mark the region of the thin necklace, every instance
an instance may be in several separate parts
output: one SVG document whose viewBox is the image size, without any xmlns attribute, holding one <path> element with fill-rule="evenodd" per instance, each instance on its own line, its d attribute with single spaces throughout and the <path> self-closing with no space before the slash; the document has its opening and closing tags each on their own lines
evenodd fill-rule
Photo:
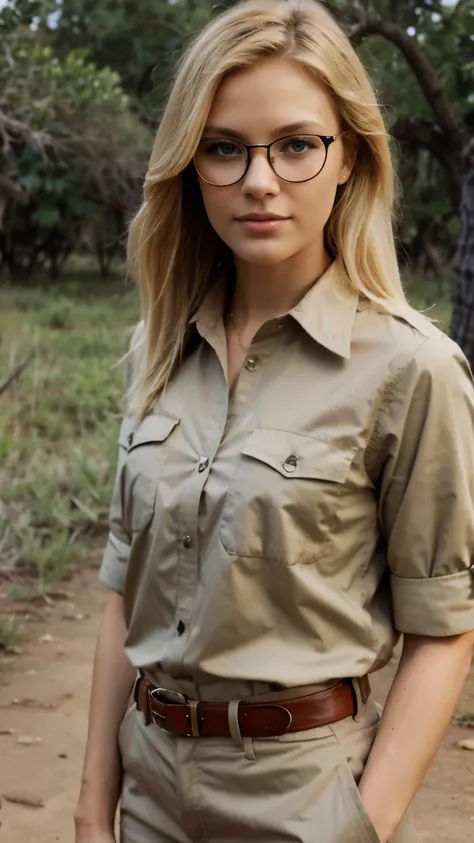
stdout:
<svg viewBox="0 0 474 843">
<path fill-rule="evenodd" d="M 249 350 L 249 346 L 246 346 L 243 342 L 239 329 L 237 325 L 235 317 L 234 312 L 230 312 L 229 315 L 234 327 L 237 334 L 238 341 L 241 348 L 243 350 L 246 352 Z"/>
</svg>

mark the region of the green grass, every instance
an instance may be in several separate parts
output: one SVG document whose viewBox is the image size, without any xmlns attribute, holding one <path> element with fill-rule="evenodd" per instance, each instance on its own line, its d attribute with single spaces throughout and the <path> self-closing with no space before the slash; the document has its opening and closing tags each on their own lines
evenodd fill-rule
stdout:
<svg viewBox="0 0 474 843">
<path fill-rule="evenodd" d="M 26 581 L 11 587 L 12 597 L 45 595 L 74 565 L 87 562 L 91 547 L 103 540 L 112 489 L 123 388 L 123 368 L 114 366 L 126 350 L 138 316 L 138 301 L 134 288 L 124 282 L 104 283 L 87 274 L 63 280 L 62 285 L 27 288 L 0 287 L 0 383 L 14 366 L 34 350 L 35 356 L 14 387 L 0 397 L 0 571 L 26 576 Z M 406 282 L 409 298 L 418 310 L 436 305 L 429 313 L 445 329 L 449 323 L 449 299 L 447 281 L 436 285 L 413 279 Z M 0 637 L 9 635 L 7 626 Z"/>
<path fill-rule="evenodd" d="M 88 279 L 86 283 L 65 280 L 60 287 L 24 288 L 0 287 L 0 381 L 33 350 L 34 357 L 15 385 L 0 397 L 0 570 L 30 575 L 34 584 L 33 592 L 43 594 L 70 569 L 71 564 L 87 560 L 89 549 L 106 528 L 117 447 L 117 437 L 124 383 L 123 367 L 115 365 L 128 347 L 132 330 L 138 318 L 138 303 L 135 290 L 123 282 L 106 284 Z"/>
<path fill-rule="evenodd" d="M 18 619 L 14 618 L 0 618 L 0 651 L 3 650 L 10 652 L 14 651 L 15 646 L 21 637 L 23 631 Z"/>
</svg>

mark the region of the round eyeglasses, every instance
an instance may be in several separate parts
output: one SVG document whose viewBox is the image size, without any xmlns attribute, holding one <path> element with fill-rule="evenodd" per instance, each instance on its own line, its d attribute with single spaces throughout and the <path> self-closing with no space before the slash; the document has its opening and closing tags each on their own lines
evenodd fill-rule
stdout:
<svg viewBox="0 0 474 843">
<path fill-rule="evenodd" d="M 329 146 L 345 133 L 341 132 L 334 136 L 306 134 L 288 136 L 276 140 L 269 144 L 248 144 L 235 140 L 214 138 L 201 140 L 193 160 L 197 172 L 203 181 L 213 186 L 229 186 L 237 183 L 244 178 L 250 166 L 252 149 L 266 149 L 268 162 L 275 174 L 284 181 L 298 183 L 309 181 L 316 177 L 324 168 L 328 155 Z"/>
</svg>

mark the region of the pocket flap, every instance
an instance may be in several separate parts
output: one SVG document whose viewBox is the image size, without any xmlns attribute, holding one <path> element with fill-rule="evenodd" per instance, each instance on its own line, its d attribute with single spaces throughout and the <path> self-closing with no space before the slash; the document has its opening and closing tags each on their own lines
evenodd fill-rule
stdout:
<svg viewBox="0 0 474 843">
<path fill-rule="evenodd" d="M 342 449 L 324 440 L 288 431 L 266 428 L 256 428 L 250 437 L 242 451 L 243 455 L 256 459 L 275 469 L 283 476 L 289 479 L 296 478 L 301 478 L 325 480 L 343 483 L 346 479 L 355 453 L 348 449 Z"/>
<path fill-rule="evenodd" d="M 135 419 L 125 418 L 122 423 L 119 439 L 121 445 L 131 451 L 136 447 L 144 444 L 165 441 L 179 422 L 179 419 L 159 414 L 148 414 L 140 423 Z"/>
</svg>

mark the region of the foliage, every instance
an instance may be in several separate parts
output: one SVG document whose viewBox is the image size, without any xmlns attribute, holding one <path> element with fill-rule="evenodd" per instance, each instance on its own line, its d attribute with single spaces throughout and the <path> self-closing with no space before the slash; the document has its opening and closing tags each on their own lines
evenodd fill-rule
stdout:
<svg viewBox="0 0 474 843">
<path fill-rule="evenodd" d="M 56 4 L 54 15 L 44 18 L 44 25 L 56 50 L 60 53 L 66 48 L 82 48 L 87 44 L 93 59 L 99 67 L 110 66 L 119 74 L 124 86 L 129 93 L 142 101 L 147 100 L 143 114 L 151 118 L 156 108 L 160 106 L 166 91 L 168 80 L 178 55 L 189 36 L 199 31 L 211 18 L 216 6 L 209 0 L 178 0 L 172 3 L 161 0 L 147 0 L 137 3 L 132 0 L 62 0 Z"/>
<path fill-rule="evenodd" d="M 0 110 L 29 127 L 30 139 L 14 139 L 11 144 L 14 160 L 13 170 L 17 184 L 29 195 L 29 205 L 10 217 L 4 259 L 14 270 L 19 259 L 21 268 L 33 268 L 47 256 L 55 274 L 61 261 L 73 250 L 90 221 L 104 216 L 103 209 L 107 209 L 107 233 L 116 240 L 125 227 L 124 216 L 135 207 L 151 141 L 150 132 L 137 119 L 128 97 L 123 91 L 118 74 L 109 68 L 97 69 L 83 50 L 70 51 L 60 60 L 50 46 L 39 42 L 29 27 L 14 32 L 8 51 L 8 59 L 0 60 Z"/>
<path fill-rule="evenodd" d="M 4 618 L 0 618 L 0 651 L 4 649 L 7 653 L 15 651 L 15 646 L 21 635 L 23 630 L 21 625 L 17 618 L 13 617 L 8 617 Z"/>
<path fill-rule="evenodd" d="M 0 31 L 6 33 L 0 48 L 0 86 L 6 83 L 7 96 L 0 94 L 0 134 L 2 108 L 36 132 L 31 142 L 15 150 L 12 172 L 32 198 L 27 210 L 16 213 L 16 240 L 27 272 L 47 259 L 57 275 L 69 252 L 83 242 L 85 219 L 88 223 L 85 239 L 87 248 L 96 254 L 104 276 L 117 249 L 118 238 L 138 200 L 141 181 L 155 127 L 164 102 L 176 60 L 186 42 L 220 10 L 235 0 L 213 4 L 212 0 L 77 0 L 11 0 L 0 11 Z M 352 35 L 362 60 L 374 80 L 393 136 L 404 198 L 402 226 L 399 233 L 402 253 L 420 266 L 437 271 L 441 263 L 452 258 L 456 240 L 461 157 L 460 138 L 469 135 L 474 125 L 474 9 L 472 0 L 347 0 L 326 0 Z M 456 138 L 441 125 L 411 59 L 397 43 L 378 27 L 380 21 L 394 26 L 420 49 L 433 71 L 460 130 Z M 51 139 L 45 157 L 45 135 Z M 19 259 L 10 254 L 10 264 Z"/>
<path fill-rule="evenodd" d="M 127 348 L 131 332 L 138 318 L 138 306 L 135 293 L 122 285 L 109 286 L 100 293 L 97 278 L 80 277 L 79 281 L 69 278 L 67 295 L 52 286 L 18 291 L 13 287 L 2 290 L 0 302 L 0 330 L 3 340 L 0 350 L 0 380 L 31 348 L 35 350 L 34 360 L 22 375 L 17 385 L 4 395 L 0 404 L 0 543 L 2 549 L 0 569 L 14 570 L 34 579 L 36 593 L 45 593 L 76 564 L 91 557 L 98 538 L 102 547 L 115 468 L 119 415 L 124 384 L 124 371 L 117 363 Z"/>
</svg>

